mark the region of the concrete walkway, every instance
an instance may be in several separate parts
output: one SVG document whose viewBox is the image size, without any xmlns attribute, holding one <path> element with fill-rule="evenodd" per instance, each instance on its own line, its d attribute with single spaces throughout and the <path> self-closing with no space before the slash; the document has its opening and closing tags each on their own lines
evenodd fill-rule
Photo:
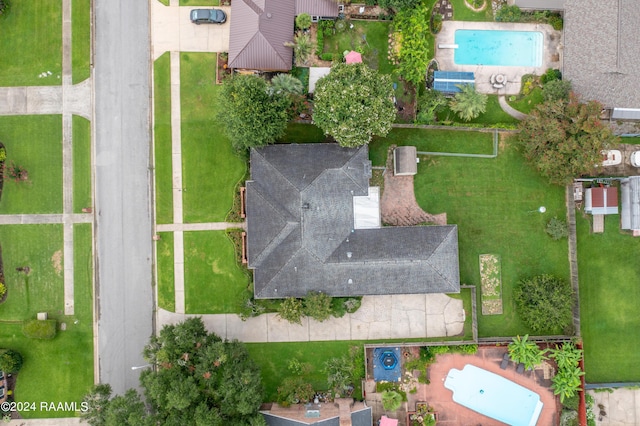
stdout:
<svg viewBox="0 0 640 426">
<path fill-rule="evenodd" d="M 224 10 L 227 15 L 227 22 L 221 25 L 196 25 L 191 22 L 189 16 L 192 7 L 179 7 L 176 1 L 172 0 L 170 6 L 166 6 L 155 0 L 151 0 L 150 5 L 151 12 L 152 52 L 152 59 L 155 60 L 166 52 L 227 52 L 229 48 L 229 29 L 232 9 L 228 6 L 217 6 L 217 8 Z"/>
<path fill-rule="evenodd" d="M 62 9 L 62 86 L 0 87 L 0 115 L 25 115 L 62 114 L 62 155 L 63 177 L 63 214 L 30 214 L 0 215 L 0 225 L 35 224 L 63 224 L 64 292 L 64 314 L 74 315 L 74 260 L 73 225 L 80 223 L 93 223 L 93 214 L 73 214 L 73 164 L 72 115 L 78 115 L 90 120 L 92 116 L 92 83 L 90 79 L 75 85 L 72 84 L 71 19 L 72 19 L 71 0 L 63 0 Z"/>
<path fill-rule="evenodd" d="M 498 98 L 499 102 L 499 104 L 503 110 L 505 112 L 514 118 L 518 120 L 522 120 L 526 118 L 528 116 L 527 115 L 515 109 L 508 104 L 504 95 L 500 95 Z"/>
<path fill-rule="evenodd" d="M 232 314 L 204 315 L 182 315 L 158 309 L 157 321 L 158 329 L 167 324 L 174 324 L 191 317 L 201 317 L 207 329 L 225 339 L 235 339 L 245 342 L 286 342 L 309 341 L 399 339 L 439 337 L 460 335 L 463 331 L 465 316 L 461 300 L 451 298 L 443 294 L 421 295 L 363 296 L 361 308 L 352 314 L 347 314 L 341 318 L 331 318 L 321 323 L 309 318 L 303 318 L 301 325 L 293 324 L 281 319 L 277 314 L 265 314 L 242 321 L 239 316 Z"/>
</svg>

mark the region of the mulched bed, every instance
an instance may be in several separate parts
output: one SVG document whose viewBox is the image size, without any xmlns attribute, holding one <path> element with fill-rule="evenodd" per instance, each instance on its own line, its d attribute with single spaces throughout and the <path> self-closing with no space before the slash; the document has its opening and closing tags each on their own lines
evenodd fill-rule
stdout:
<svg viewBox="0 0 640 426">
<path fill-rule="evenodd" d="M 216 80 L 217 84 L 221 84 L 225 77 L 231 75 L 231 69 L 227 68 L 228 60 L 228 55 L 217 54 L 217 65 Z"/>
</svg>

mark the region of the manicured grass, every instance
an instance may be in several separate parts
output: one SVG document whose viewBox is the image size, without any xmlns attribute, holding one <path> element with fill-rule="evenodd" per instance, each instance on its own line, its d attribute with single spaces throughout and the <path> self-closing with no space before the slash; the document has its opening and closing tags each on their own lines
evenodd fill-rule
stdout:
<svg viewBox="0 0 640 426">
<path fill-rule="evenodd" d="M 91 0 L 72 0 L 72 77 L 73 84 L 83 81 L 90 77 L 90 67 L 91 21 L 90 23 L 91 4 Z"/>
<path fill-rule="evenodd" d="M 640 241 L 619 231 L 619 215 L 605 216 L 605 233 L 591 235 L 589 221 L 577 211 L 578 260 L 580 288 L 581 329 L 585 354 L 586 381 L 590 383 L 640 381 L 640 371 L 637 367 L 640 360 L 638 349 L 640 345 L 640 317 L 637 310 L 640 305 L 640 264 L 637 260 L 640 245 Z"/>
<path fill-rule="evenodd" d="M 463 303 L 463 308 L 465 312 L 465 320 L 463 336 L 455 336 L 457 340 L 473 340 L 473 334 L 472 327 L 473 329 L 472 318 L 472 296 L 471 289 L 465 288 L 466 289 L 461 289 L 459 294 L 448 294 L 449 297 L 456 299 L 462 299 Z M 441 338 L 440 340 L 446 340 Z"/>
<path fill-rule="evenodd" d="M 462 21 L 493 21 L 493 15 L 491 7 L 491 0 L 486 0 L 486 5 L 484 11 L 476 12 L 468 8 L 465 4 L 465 0 L 450 0 L 453 6 L 454 14 L 454 19 Z"/>
<path fill-rule="evenodd" d="M 238 311 L 238 306 L 247 294 L 249 283 L 248 277 L 237 264 L 233 244 L 224 231 L 197 231 L 184 233 L 185 265 L 185 307 L 187 313 L 196 314 L 223 313 L 233 313 Z"/>
<path fill-rule="evenodd" d="M 528 113 L 535 108 L 535 106 L 543 102 L 543 95 L 542 88 L 536 86 L 528 95 L 524 96 L 518 96 L 518 100 L 509 103 L 512 107 L 524 113 Z"/>
<path fill-rule="evenodd" d="M 324 135 L 321 129 L 312 124 L 290 122 L 287 126 L 286 135 L 277 142 L 282 143 L 302 143 L 325 142 L 333 142 L 333 139 Z"/>
<path fill-rule="evenodd" d="M 184 221 L 188 223 L 201 222 L 223 221 L 232 206 L 236 184 L 244 176 L 246 165 L 245 161 L 235 153 L 228 138 L 221 132 L 221 124 L 217 120 L 216 115 L 219 110 L 224 108 L 217 95 L 222 87 L 215 84 L 216 55 L 207 53 L 181 53 L 181 100 L 182 124 L 181 131 L 182 145 Z"/>
<path fill-rule="evenodd" d="M 52 259 L 54 252 L 62 253 L 62 225 L 28 225 L 0 227 L 0 240 L 3 245 L 3 262 L 9 290 L 9 297 L 0 309 L 0 317 L 3 321 L 0 329 L 0 347 L 15 349 L 23 355 L 24 364 L 18 376 L 15 397 L 18 402 L 36 402 L 37 411 L 24 411 L 20 414 L 25 418 L 72 417 L 77 413 L 58 411 L 40 411 L 39 401 L 60 402 L 80 402 L 93 383 L 92 273 L 91 252 L 91 224 L 74 225 L 74 275 L 75 315 L 71 317 L 64 316 L 62 273 L 56 271 Z M 26 338 L 22 333 L 20 323 L 3 322 L 34 318 L 36 312 L 47 311 L 50 317 L 66 324 L 67 329 L 59 332 L 53 340 L 36 340 Z M 22 273 L 15 271 L 16 266 L 31 266 L 31 272 L 28 278 Z"/>
<path fill-rule="evenodd" d="M 174 269 L 174 235 L 170 232 L 160 233 L 160 240 L 157 241 L 156 249 L 158 266 L 157 264 L 158 302 L 158 306 L 168 311 L 175 312 L 175 292 Z"/>
<path fill-rule="evenodd" d="M 85 208 L 92 206 L 91 163 L 91 122 L 82 117 L 73 115 L 73 137 L 72 141 L 73 145 L 73 212 L 79 213 Z"/>
<path fill-rule="evenodd" d="M 21 213 L 62 213 L 62 121 L 61 116 L 55 116 L 8 116 L 0 117 L 1 139 L 7 150 L 7 164 L 13 161 L 18 165 L 26 168 L 29 174 L 29 181 L 17 183 L 9 179 L 5 179 L 0 206 L 0 214 Z M 16 8 L 16 4 L 11 7 Z"/>
<path fill-rule="evenodd" d="M 497 95 L 489 95 L 487 101 L 486 109 L 485 113 L 481 114 L 477 117 L 473 119 L 468 123 L 477 123 L 489 125 L 492 124 L 513 124 L 518 123 L 518 120 L 512 117 L 508 114 L 500 107 Z M 467 123 L 459 118 L 457 114 L 453 112 L 447 107 L 445 110 L 437 114 L 439 121 L 450 121 L 463 123 Z"/>
<path fill-rule="evenodd" d="M 0 58 L 2 58 L 2 73 L 0 73 L 0 86 L 45 85 L 61 85 L 62 33 L 61 2 L 51 1 L 11 0 L 9 12 L 0 17 L 0 26 L 2 30 L 2 42 L 0 46 Z M 49 70 L 52 74 L 40 79 L 40 74 Z"/>
<path fill-rule="evenodd" d="M 396 67 L 388 60 L 388 42 L 390 22 L 386 21 L 352 21 L 354 28 L 348 28 L 334 35 L 325 35 L 324 52 L 328 52 L 341 54 L 345 51 L 362 49 L 363 53 L 363 62 L 385 74 L 390 74 Z"/>
<path fill-rule="evenodd" d="M 493 150 L 493 133 L 487 132 L 456 130 L 434 130 L 428 129 L 394 128 L 386 138 L 374 138 L 369 147 L 370 152 L 369 156 L 374 166 L 385 166 L 388 148 L 391 144 L 402 145 L 412 145 L 417 147 L 418 151 L 463 153 L 474 154 L 491 154 Z"/>
<path fill-rule="evenodd" d="M 328 390 L 327 375 L 323 370 L 325 362 L 330 358 L 348 355 L 350 346 L 358 346 L 362 348 L 363 341 L 332 341 L 330 342 L 302 342 L 280 343 L 248 343 L 246 346 L 252 358 L 261 368 L 261 376 L 265 391 L 265 401 L 275 401 L 277 397 L 277 388 L 286 377 L 293 376 L 288 369 L 289 362 L 294 358 L 303 363 L 309 363 L 314 368 L 306 377 L 315 390 Z M 358 383 L 353 395 L 357 398 L 361 398 L 361 390 Z"/>
<path fill-rule="evenodd" d="M 166 52 L 154 62 L 154 132 L 155 180 L 156 223 L 162 224 L 173 223 L 172 162 L 172 139 L 171 116 L 171 93 L 170 70 L 170 53 Z"/>
<path fill-rule="evenodd" d="M 418 173 L 415 177 L 415 191 L 417 199 L 422 208 L 431 213 L 446 212 L 448 223 L 458 225 L 461 282 L 478 286 L 480 281 L 478 255 L 485 253 L 493 253 L 502 256 L 503 314 L 491 316 L 478 315 L 479 336 L 510 336 L 531 332 L 516 314 L 513 299 L 513 289 L 519 280 L 525 277 L 547 273 L 569 280 L 567 240 L 553 241 L 545 232 L 546 221 L 555 216 L 565 218 L 564 188 L 551 186 L 532 169 L 515 149 L 503 141 L 497 159 L 483 159 L 448 157 L 432 157 L 420 163 Z M 535 211 L 542 204 L 548 211 L 544 215 Z M 480 291 L 476 291 L 479 305 Z M 562 330 L 548 330 L 555 333 Z"/>
</svg>

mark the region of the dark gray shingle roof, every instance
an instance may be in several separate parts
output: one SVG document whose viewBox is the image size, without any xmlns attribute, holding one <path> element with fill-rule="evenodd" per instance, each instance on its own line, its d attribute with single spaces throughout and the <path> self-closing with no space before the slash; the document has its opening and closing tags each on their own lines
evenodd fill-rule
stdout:
<svg viewBox="0 0 640 426">
<path fill-rule="evenodd" d="M 277 145 L 251 150 L 251 180 L 247 182 L 246 200 L 248 236 L 247 256 L 250 268 L 254 269 L 254 288 L 256 298 L 302 297 L 310 291 L 321 291 L 334 296 L 459 292 L 458 240 L 456 226 L 388 227 L 377 229 L 354 229 L 353 196 L 367 195 L 370 172 L 367 146 L 356 149 L 342 148 L 335 144 L 304 144 L 300 145 Z"/>
<path fill-rule="evenodd" d="M 635 0 L 566 0 L 565 5 L 564 36 L 564 56 L 563 60 L 564 78 L 572 81 L 574 90 L 588 100 L 598 100 L 608 107 L 631 108 L 640 108 L 640 27 L 640 9 Z"/>
</svg>

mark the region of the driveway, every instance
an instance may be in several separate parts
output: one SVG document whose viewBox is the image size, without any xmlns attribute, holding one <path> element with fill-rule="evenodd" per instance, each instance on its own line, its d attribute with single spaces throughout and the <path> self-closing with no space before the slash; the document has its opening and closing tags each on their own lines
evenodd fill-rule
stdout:
<svg viewBox="0 0 640 426">
<path fill-rule="evenodd" d="M 171 51 L 198 52 L 227 52 L 229 48 L 229 32 L 231 15 L 229 6 L 219 6 L 227 15 L 227 22 L 221 25 L 213 24 L 206 24 L 196 25 L 190 22 L 189 13 L 194 7 L 165 6 L 158 1 L 152 0 L 151 5 L 151 21 L 152 55 L 153 61 L 161 56 L 164 52 Z"/>
</svg>

